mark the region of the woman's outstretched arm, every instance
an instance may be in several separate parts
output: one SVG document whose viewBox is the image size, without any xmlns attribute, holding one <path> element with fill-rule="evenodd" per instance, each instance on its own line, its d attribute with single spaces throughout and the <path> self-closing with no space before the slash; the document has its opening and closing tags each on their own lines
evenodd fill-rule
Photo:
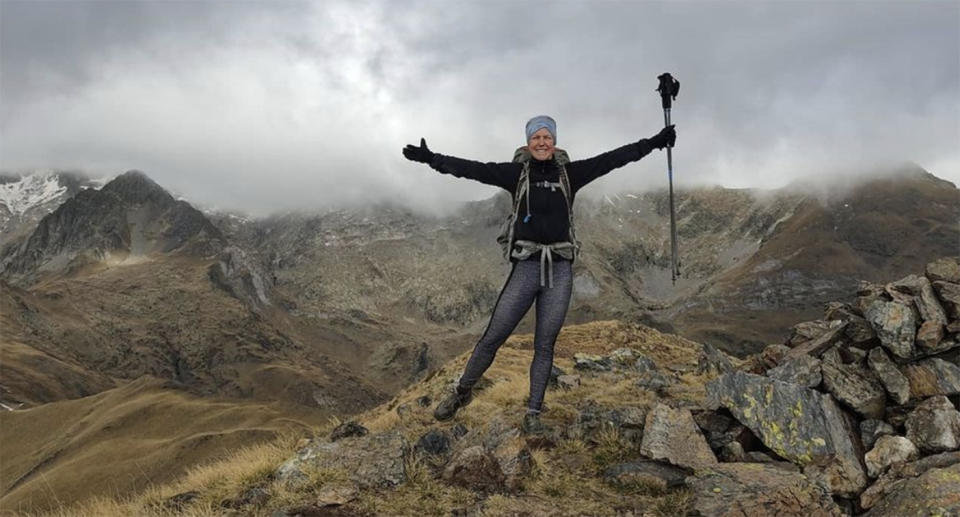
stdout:
<svg viewBox="0 0 960 517">
<path fill-rule="evenodd" d="M 485 163 L 432 152 L 426 146 L 426 140 L 422 138 L 420 148 L 409 144 L 403 150 L 404 156 L 411 160 L 426 163 L 435 170 L 442 173 L 475 180 L 487 184 L 501 187 L 511 192 L 515 190 L 519 175 L 521 165 L 513 162 L 489 162 Z"/>
<path fill-rule="evenodd" d="M 668 145 L 673 146 L 676 137 L 674 126 L 672 125 L 660 131 L 655 137 L 641 139 L 588 159 L 571 162 L 568 166 L 572 190 L 576 191 L 592 181 L 615 169 L 623 166 L 631 162 L 639 160 L 648 154 L 654 149 L 661 149 Z"/>
</svg>

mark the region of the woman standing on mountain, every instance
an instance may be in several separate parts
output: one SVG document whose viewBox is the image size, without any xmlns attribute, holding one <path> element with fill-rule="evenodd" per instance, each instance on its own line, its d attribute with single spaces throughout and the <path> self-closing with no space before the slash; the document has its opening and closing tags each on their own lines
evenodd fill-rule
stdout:
<svg viewBox="0 0 960 517">
<path fill-rule="evenodd" d="M 528 433 L 544 431 L 539 416 L 552 367 L 554 343 L 566 316 L 572 289 L 572 266 L 580 247 L 574 233 L 572 207 L 576 192 L 598 177 L 643 157 L 653 150 L 673 146 L 676 136 L 674 126 L 668 126 L 653 137 L 639 140 L 591 158 L 570 162 L 565 151 L 555 147 L 557 132 L 556 123 L 551 117 L 541 115 L 528 120 L 525 129 L 527 145 L 518 149 L 512 162 L 484 163 L 431 152 L 422 137 L 420 146 L 408 145 L 403 149 L 404 156 L 413 161 L 421 162 L 442 173 L 467 178 L 506 189 L 514 198 L 512 216 L 500 239 L 507 257 L 512 263 L 512 269 L 499 296 L 486 329 L 476 345 L 455 390 L 437 406 L 434 415 L 439 420 L 447 420 L 470 401 L 472 388 L 492 362 L 497 352 L 536 299 L 536 321 L 533 361 L 530 368 L 530 391 L 528 408 L 521 427 Z"/>
</svg>

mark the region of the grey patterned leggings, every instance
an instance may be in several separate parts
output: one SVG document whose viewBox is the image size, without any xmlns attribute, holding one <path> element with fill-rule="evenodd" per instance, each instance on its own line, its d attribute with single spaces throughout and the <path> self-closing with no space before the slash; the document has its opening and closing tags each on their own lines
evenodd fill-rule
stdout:
<svg viewBox="0 0 960 517">
<path fill-rule="evenodd" d="M 528 412 L 540 412 L 552 367 L 554 345 L 566 315 L 572 291 L 572 262 L 567 260 L 555 260 L 553 267 L 553 287 L 540 286 L 540 260 L 523 260 L 515 263 L 497 301 L 489 323 L 468 361 L 459 383 L 461 392 L 471 389 L 491 364 L 498 349 L 511 334 L 536 299 L 536 322 L 534 342 L 534 356 L 530 369 L 530 394 L 528 406 Z"/>
</svg>

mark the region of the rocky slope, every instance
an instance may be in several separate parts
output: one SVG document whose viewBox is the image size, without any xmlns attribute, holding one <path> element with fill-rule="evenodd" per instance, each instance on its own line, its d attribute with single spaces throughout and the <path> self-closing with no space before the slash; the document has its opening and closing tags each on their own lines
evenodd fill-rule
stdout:
<svg viewBox="0 0 960 517">
<path fill-rule="evenodd" d="M 798 324 L 789 339 L 741 362 L 713 348 L 636 324 L 601 322 L 566 327 L 559 336 L 553 381 L 546 397 L 543 432 L 523 434 L 518 427 L 525 404 L 531 335 L 511 337 L 477 388 L 472 401 L 447 423 L 432 419 L 433 405 L 450 391 L 468 356 L 461 355 L 382 405 L 339 425 L 320 428 L 311 438 L 271 448 L 269 458 L 247 466 L 230 458 L 203 475 L 164 487 L 130 503 L 90 503 L 77 515 L 138 513 L 145 515 L 468 515 L 767 516 L 771 515 L 866 516 L 953 515 L 960 513 L 960 357 L 958 300 L 960 259 L 954 257 L 930 263 L 923 273 L 884 284 L 864 283 L 851 296 L 856 302 L 829 304 L 822 319 Z"/>
<path fill-rule="evenodd" d="M 575 272 L 574 297 L 567 321 L 573 323 L 612 318 L 643 322 L 718 346 L 742 357 L 784 337 L 791 322 L 816 315 L 820 304 L 849 294 L 859 279 L 878 280 L 920 269 L 929 258 L 955 254 L 960 240 L 960 193 L 955 186 L 914 167 L 828 195 L 797 188 L 769 192 L 715 188 L 678 192 L 678 219 L 683 277 L 672 287 L 669 276 L 669 217 L 666 192 L 626 194 L 596 202 L 577 200 L 577 226 L 585 247 Z M 481 331 L 509 268 L 500 256 L 494 238 L 510 204 L 503 194 L 468 206 L 445 218 L 428 217 L 400 207 L 383 205 L 316 215 L 292 214 L 257 221 L 215 220 L 232 240 L 258 256 L 259 262 L 276 276 L 276 289 L 304 315 L 343 314 L 358 310 L 388 326 L 393 319 L 402 318 Z M 520 331 L 533 331 L 532 317 L 520 322 Z"/>
<path fill-rule="evenodd" d="M 781 338 L 792 320 L 815 317 L 823 303 L 837 300 L 852 301 L 851 294 L 860 280 L 880 282 L 921 270 L 933 258 L 960 254 L 960 193 L 955 186 L 918 169 L 906 169 L 896 174 L 825 194 L 807 195 L 760 243 L 757 251 L 714 278 L 706 290 L 663 313 L 689 336 L 727 346 L 728 350 L 736 352 L 730 345 L 739 341 L 739 346 L 755 350 L 778 334 Z"/>
<path fill-rule="evenodd" d="M 573 302 L 567 320 L 572 323 L 612 317 L 646 323 L 714 344 L 741 357 L 783 337 L 792 321 L 814 316 L 820 304 L 847 294 L 859 279 L 877 280 L 919 269 L 929 258 L 955 254 L 960 237 L 960 190 L 916 167 L 906 166 L 896 172 L 824 193 L 811 187 L 794 187 L 770 192 L 716 188 L 677 192 L 682 276 L 675 287 L 670 284 L 667 198 L 665 192 L 627 193 L 595 202 L 583 197 L 575 207 L 584 248 L 576 273 Z M 488 200 L 465 204 L 460 211 L 444 217 L 429 216 L 398 206 L 382 205 L 312 214 L 286 214 L 253 221 L 233 214 L 192 214 L 187 219 L 203 226 L 208 219 L 222 236 L 207 227 L 200 238 L 214 253 L 231 248 L 221 259 L 220 284 L 255 307 L 268 305 L 270 296 L 292 315 L 322 324 L 329 318 L 370 321 L 386 330 L 403 321 L 481 333 L 509 267 L 500 257 L 494 236 L 510 205 L 504 192 Z M 63 226 L 67 212 L 46 222 L 25 242 L 13 242 L 0 255 L 9 281 L 26 287 L 41 269 L 55 271 L 71 260 L 130 260 L 146 247 L 163 250 L 177 244 L 158 237 L 166 226 L 155 222 L 151 228 L 129 219 L 138 210 L 123 202 L 125 212 Z M 98 228 L 92 236 L 66 237 L 88 227 Z M 532 332 L 532 318 L 525 318 L 519 329 Z M 197 230 L 192 224 L 178 224 L 185 235 Z M 110 208 L 98 199 L 89 209 Z"/>
</svg>

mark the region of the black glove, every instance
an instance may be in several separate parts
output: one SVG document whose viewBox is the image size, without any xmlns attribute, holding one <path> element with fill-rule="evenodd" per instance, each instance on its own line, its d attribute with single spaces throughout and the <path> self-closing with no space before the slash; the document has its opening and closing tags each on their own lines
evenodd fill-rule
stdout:
<svg viewBox="0 0 960 517">
<path fill-rule="evenodd" d="M 409 144 L 403 149 L 403 155 L 410 160 L 429 164 L 433 159 L 435 153 L 431 152 L 428 148 L 424 138 L 421 138 L 420 146 L 419 147 Z"/>
<path fill-rule="evenodd" d="M 675 125 L 671 124 L 663 129 L 657 134 L 650 138 L 651 143 L 656 149 L 661 149 L 667 146 L 674 147 L 676 138 Z"/>
</svg>

